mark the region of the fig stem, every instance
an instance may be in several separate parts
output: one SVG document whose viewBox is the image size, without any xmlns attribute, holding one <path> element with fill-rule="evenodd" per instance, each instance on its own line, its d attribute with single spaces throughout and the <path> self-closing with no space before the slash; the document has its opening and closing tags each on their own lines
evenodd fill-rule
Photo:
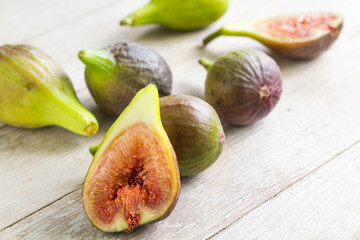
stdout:
<svg viewBox="0 0 360 240">
<path fill-rule="evenodd" d="M 157 6 L 154 4 L 150 2 L 150 3 L 141 8 L 140 8 L 136 10 L 120 21 L 120 25 L 126 25 L 133 26 L 146 24 L 153 23 L 157 23 L 157 14 L 158 16 L 157 10 Z"/>
<path fill-rule="evenodd" d="M 203 40 L 203 45 L 205 46 L 210 42 L 216 38 L 222 35 L 222 29 L 219 30 L 215 32 L 214 32 L 208 36 Z"/>
<path fill-rule="evenodd" d="M 199 61 L 200 64 L 205 67 L 206 70 L 210 70 L 209 69 L 213 64 L 214 62 L 210 60 L 205 58 L 201 58 Z"/>
<path fill-rule="evenodd" d="M 100 145 L 100 142 L 99 144 L 92 146 L 89 148 L 89 151 L 92 156 L 94 156 L 96 152 Z"/>
</svg>

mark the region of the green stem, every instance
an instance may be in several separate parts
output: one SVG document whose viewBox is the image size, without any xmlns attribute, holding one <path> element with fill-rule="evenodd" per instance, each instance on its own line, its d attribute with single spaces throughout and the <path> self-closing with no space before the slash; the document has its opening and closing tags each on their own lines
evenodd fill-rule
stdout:
<svg viewBox="0 0 360 240">
<path fill-rule="evenodd" d="M 121 19 L 120 25 L 127 25 L 131 26 L 142 25 L 152 23 L 156 23 L 156 18 L 158 14 L 156 5 L 150 2 L 150 3 L 141 8 L 138 9 L 133 12 L 122 20 Z"/>
<path fill-rule="evenodd" d="M 216 38 L 222 35 L 222 29 L 219 30 L 213 33 L 206 37 L 203 41 L 203 45 L 205 46 L 210 42 Z"/>
<path fill-rule="evenodd" d="M 210 60 L 205 58 L 201 58 L 199 61 L 200 64 L 205 67 L 206 70 L 210 70 L 209 69 L 213 64 L 214 62 Z"/>
<path fill-rule="evenodd" d="M 52 113 L 49 117 L 53 123 L 66 129 L 74 133 L 81 135 L 87 136 L 95 134 L 98 130 L 98 124 L 97 120 L 93 114 L 84 107 L 78 102 L 74 100 L 64 100 L 65 102 L 58 103 L 60 104 L 52 108 Z"/>
<path fill-rule="evenodd" d="M 99 147 L 100 143 L 99 144 L 92 146 L 89 148 L 89 152 L 90 152 L 92 156 L 94 156 L 96 152 Z"/>
<path fill-rule="evenodd" d="M 233 36 L 245 36 L 249 37 L 254 38 L 256 39 L 257 35 L 253 33 L 254 31 L 253 27 L 251 26 L 255 23 L 251 22 L 239 22 L 235 23 L 227 24 L 219 30 L 213 33 L 206 37 L 203 41 L 204 46 L 216 38 L 222 35 Z"/>
</svg>

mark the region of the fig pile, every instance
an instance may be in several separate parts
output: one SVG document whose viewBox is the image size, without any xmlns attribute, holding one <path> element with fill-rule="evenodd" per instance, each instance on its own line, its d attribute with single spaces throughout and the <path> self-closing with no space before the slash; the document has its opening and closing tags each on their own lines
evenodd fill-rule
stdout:
<svg viewBox="0 0 360 240">
<path fill-rule="evenodd" d="M 156 52 L 150 48 L 137 43 L 122 42 L 99 49 L 79 51 L 78 57 L 85 65 L 85 81 L 97 105 L 107 114 L 118 117 L 99 144 L 89 149 L 93 157 L 83 184 L 82 195 L 85 212 L 92 224 L 104 232 L 130 232 L 140 226 L 164 219 L 173 211 L 179 197 L 181 186 L 180 178 L 197 174 L 210 167 L 219 157 L 223 148 L 225 136 L 221 121 L 234 125 L 246 125 L 255 123 L 267 116 L 279 101 L 282 91 L 282 78 L 279 66 L 273 59 L 261 51 L 251 50 L 239 50 L 230 52 L 212 61 L 203 58 L 199 61 L 208 71 L 205 84 L 205 101 L 196 97 L 184 95 L 170 95 L 172 90 L 172 73 L 166 61 Z M 2 45 L 0 49 L 0 120 L 10 125 L 25 128 L 34 128 L 52 125 L 58 125 L 80 135 L 92 135 L 98 131 L 98 121 L 78 100 L 69 77 L 58 64 L 39 49 L 25 45 Z M 204 45 L 221 35 L 247 36 L 256 39 L 281 55 L 299 59 L 314 58 L 330 47 L 339 35 L 343 22 L 342 16 L 330 13 L 313 13 L 311 14 L 285 15 L 257 21 L 228 24 L 204 39 Z M 152 0 L 149 4 L 133 12 L 122 20 L 120 24 L 133 26 L 151 23 L 156 23 L 175 30 L 191 30 L 206 26 L 221 17 L 228 7 L 229 0 Z"/>
</svg>

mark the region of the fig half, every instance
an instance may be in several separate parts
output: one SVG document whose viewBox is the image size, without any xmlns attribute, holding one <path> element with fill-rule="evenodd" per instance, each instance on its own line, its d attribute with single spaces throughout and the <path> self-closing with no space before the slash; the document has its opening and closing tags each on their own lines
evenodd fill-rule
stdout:
<svg viewBox="0 0 360 240">
<path fill-rule="evenodd" d="M 122 20 L 120 24 L 134 26 L 153 23 L 156 23 L 171 29 L 183 31 L 197 29 L 205 26 L 215 21 L 225 13 L 229 4 L 229 0 L 186 0 L 188 1 L 180 0 L 152 0 L 145 6 L 136 10 Z"/>
<path fill-rule="evenodd" d="M 176 157 L 170 142 L 161 124 L 158 93 L 155 85 L 151 84 L 138 92 L 129 105 L 110 128 L 97 150 L 84 181 L 82 194 L 85 212 L 92 224 L 102 231 L 109 232 L 131 231 L 137 227 L 166 217 L 173 209 L 177 201 L 180 191 L 180 181 Z"/>
<path fill-rule="evenodd" d="M 281 95 L 282 89 L 282 79 L 280 70 L 276 62 L 266 54 L 260 51 L 254 50 L 239 50 L 230 52 L 220 57 L 213 62 L 206 59 L 200 59 L 200 64 L 204 65 L 208 70 L 205 86 L 205 98 L 215 109 L 223 121 L 233 125 L 248 125 L 256 122 L 268 115 L 276 105 Z"/>
<path fill-rule="evenodd" d="M 332 43 L 337 39 L 343 24 L 343 18 L 339 15 L 332 13 L 308 13 L 302 14 L 283 15 L 259 21 L 239 22 L 227 24 L 219 30 L 213 33 L 203 40 L 205 46 L 211 41 L 221 35 L 236 36 L 244 36 L 252 38 L 262 43 L 277 53 L 286 57 L 297 59 L 310 59 L 316 57 L 329 48 Z"/>
</svg>

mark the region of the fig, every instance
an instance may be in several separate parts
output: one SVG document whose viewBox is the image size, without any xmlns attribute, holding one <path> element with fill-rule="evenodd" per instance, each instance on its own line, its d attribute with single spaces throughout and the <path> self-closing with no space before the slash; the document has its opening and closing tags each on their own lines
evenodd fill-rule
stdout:
<svg viewBox="0 0 360 240">
<path fill-rule="evenodd" d="M 343 24 L 343 18 L 339 15 L 332 13 L 307 13 L 303 14 L 282 15 L 259 21 L 239 22 L 226 25 L 219 30 L 213 33 L 203 40 L 204 46 L 217 37 L 222 35 L 237 36 L 244 36 L 252 38 L 262 43 L 275 52 L 283 56 L 296 59 L 310 59 L 316 57 L 329 48 L 332 43 L 337 39 Z"/>
<path fill-rule="evenodd" d="M 148 4 L 141 8 L 136 10 L 122 20 L 120 24 L 134 26 L 155 23 L 159 24 L 170 29 L 182 31 L 197 29 L 203 27 L 212 23 L 221 17 L 226 11 L 230 0 L 192 0 L 188 1 L 180 0 L 151 0 Z"/>
<path fill-rule="evenodd" d="M 129 232 L 142 225 L 163 219 L 170 214 L 176 203 L 180 192 L 180 179 L 176 157 L 171 144 L 163 128 L 160 117 L 159 96 L 155 85 L 151 84 L 138 92 L 135 97 L 110 128 L 98 148 L 95 154 L 84 181 L 82 194 L 84 209 L 91 223 L 100 230 L 107 232 L 119 232 L 124 231 Z"/>
<path fill-rule="evenodd" d="M 160 105 L 161 119 L 165 130 L 173 146 L 176 153 L 181 177 L 190 176 L 194 175 L 208 168 L 217 160 L 221 153 L 225 137 L 223 129 L 219 118 L 215 110 L 208 103 L 201 99 L 196 97 L 184 95 L 173 95 L 160 98 Z"/>
<path fill-rule="evenodd" d="M 213 62 L 204 58 L 200 60 L 200 64 L 204 65 L 208 70 L 205 86 L 205 98 L 215 109 L 223 121 L 233 125 L 246 125 L 254 123 L 267 116 L 277 103 L 280 97 L 282 90 L 281 84 L 282 84 L 281 72 L 276 62 L 270 57 L 261 51 L 253 50 L 238 50 L 226 54 L 220 57 Z"/>
<path fill-rule="evenodd" d="M 152 82 L 157 86 L 160 96 L 165 96 L 171 94 L 172 84 L 172 74 L 166 62 L 160 55 L 150 48 L 137 43 L 129 42 L 121 42 L 96 50 L 84 50 L 79 52 L 78 57 L 85 65 L 85 77 L 86 83 L 97 105 L 106 113 L 113 116 L 118 116 L 130 102 L 137 92 Z"/>
<path fill-rule="evenodd" d="M 61 67 L 52 59 L 40 50 L 34 47 L 26 45 L 4 45 L 0 47 L 0 120 L 7 124 L 18 127 L 27 128 L 36 128 L 51 125 L 57 125 L 81 135 L 91 135 L 96 133 L 98 129 L 98 123 L 93 114 L 83 107 L 77 98 L 71 82 L 69 78 Z"/>
</svg>

